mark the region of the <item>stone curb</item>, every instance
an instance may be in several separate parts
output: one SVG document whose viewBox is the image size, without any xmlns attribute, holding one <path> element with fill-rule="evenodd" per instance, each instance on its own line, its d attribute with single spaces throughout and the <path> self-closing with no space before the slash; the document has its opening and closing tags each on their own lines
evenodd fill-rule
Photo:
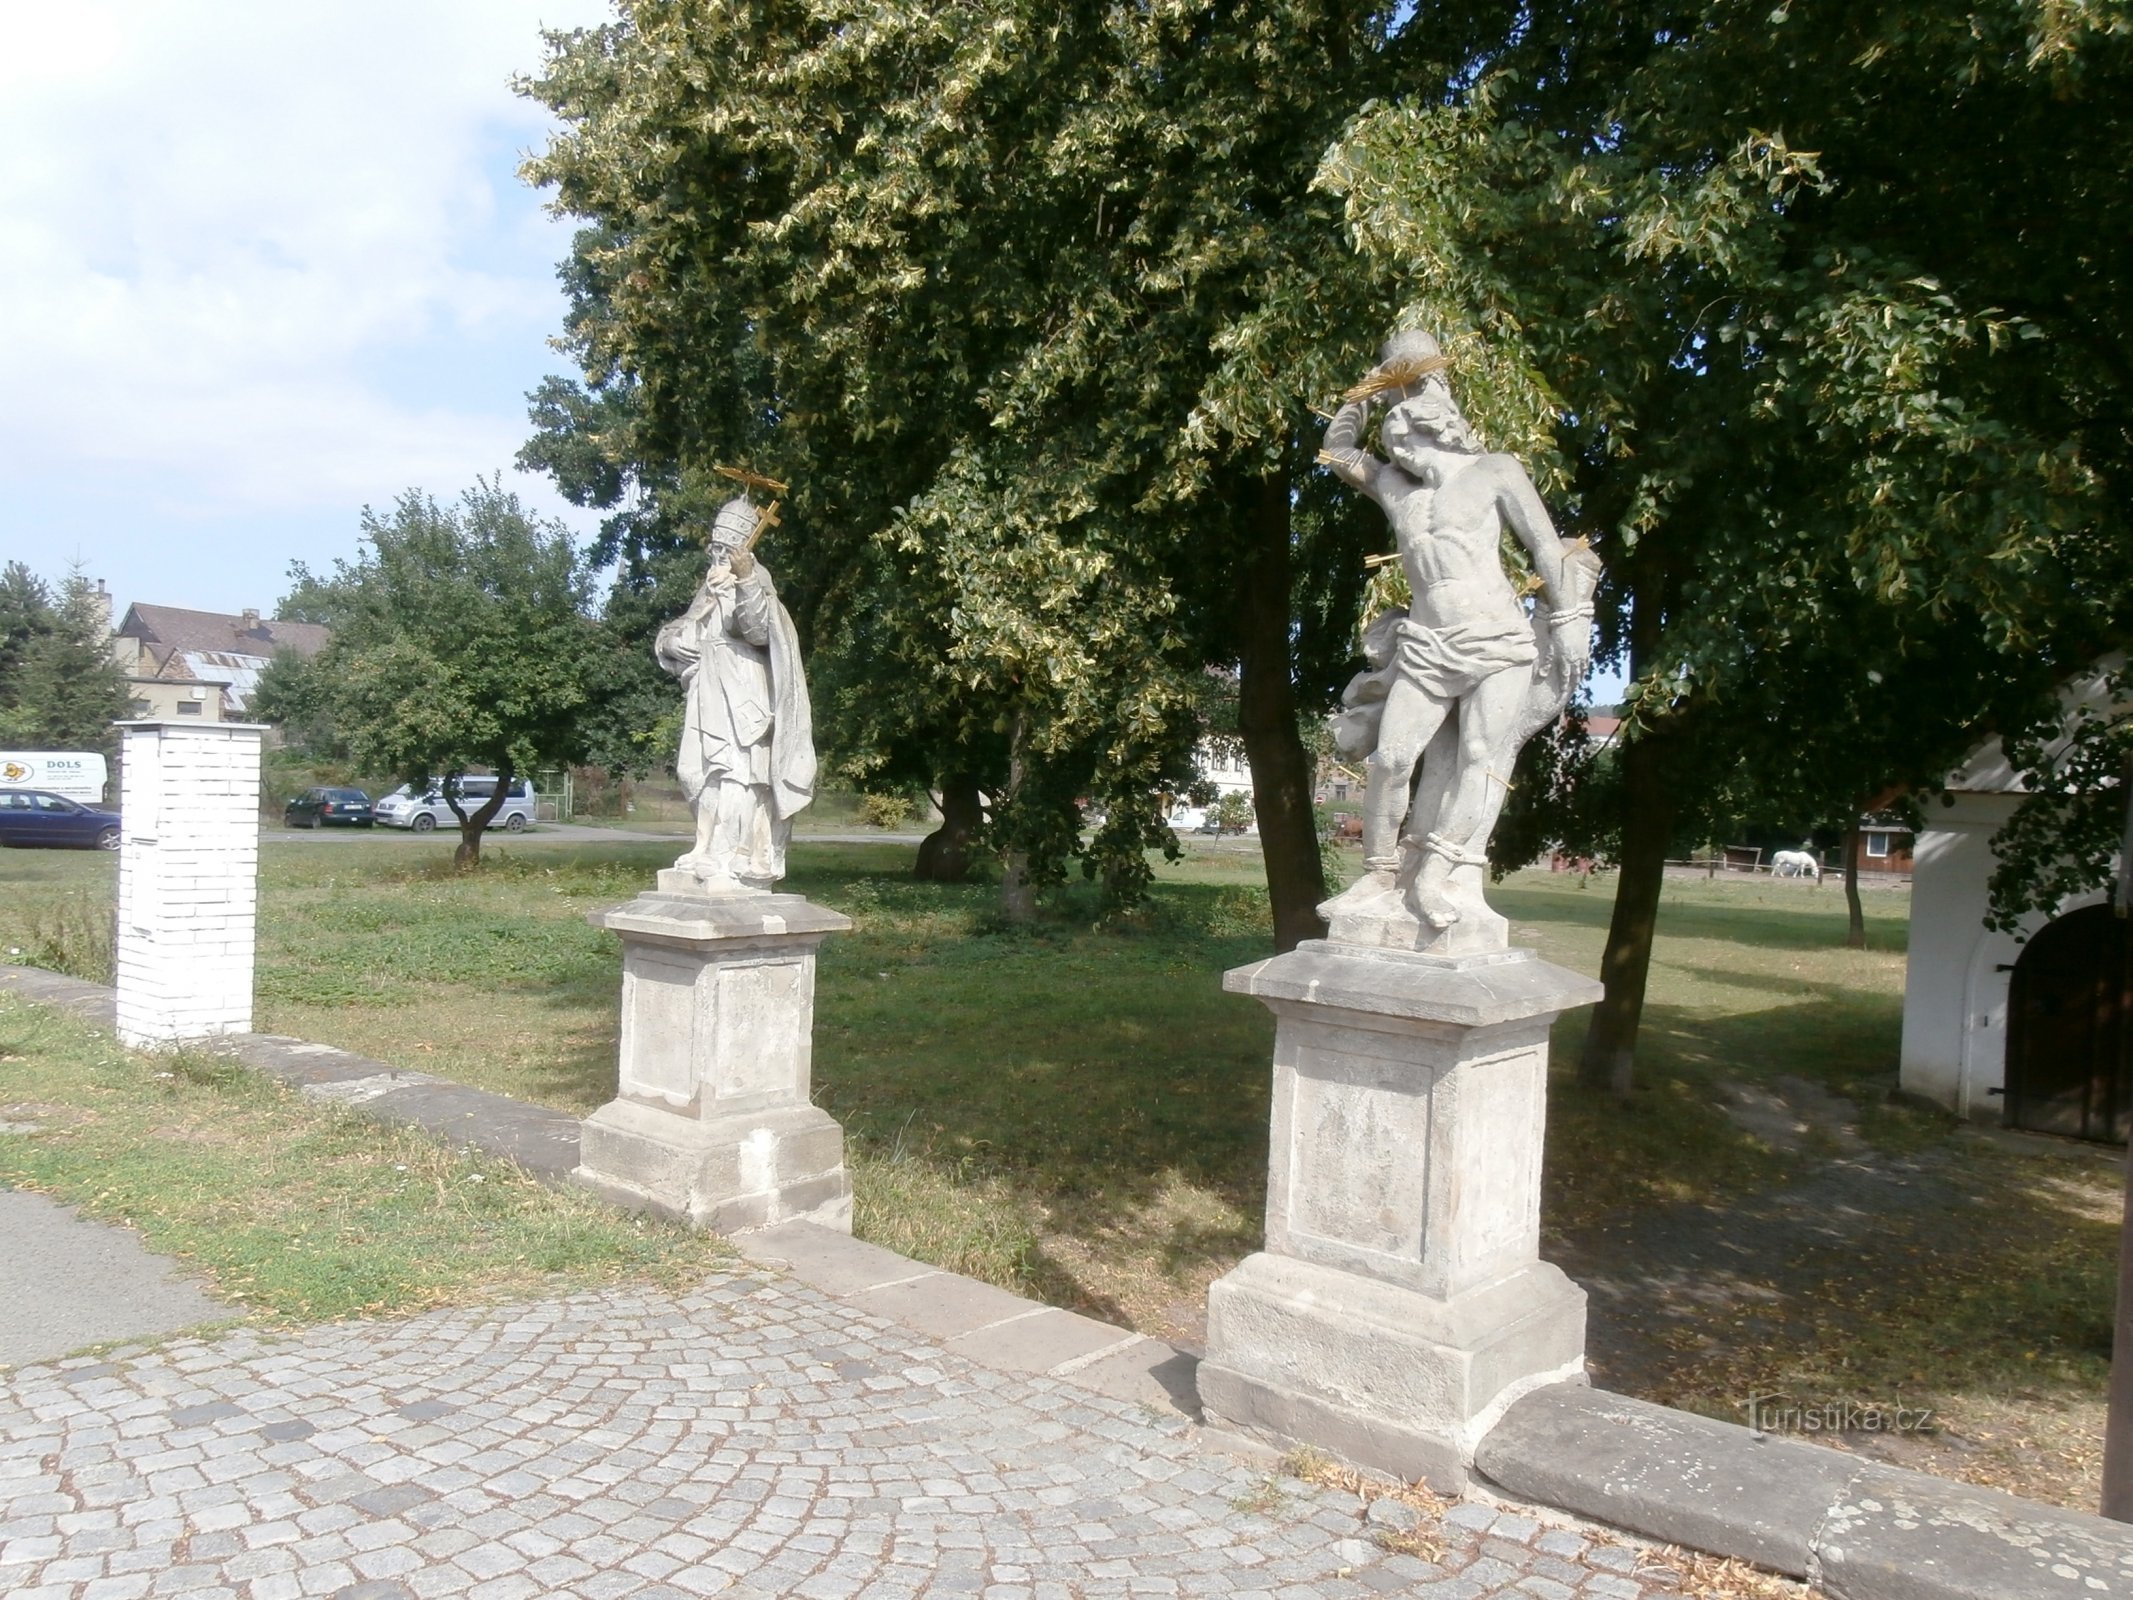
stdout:
<svg viewBox="0 0 2133 1600">
<path fill-rule="evenodd" d="M 1515 1403 L 1479 1447 L 1476 1469 L 1507 1494 L 1564 1509 L 1661 1542 L 1738 1558 L 1809 1581 L 1837 1600 L 2026 1600 L 2133 1594 L 2133 1527 L 1768 1434 L 1571 1383 L 1541 1389 Z"/>
</svg>

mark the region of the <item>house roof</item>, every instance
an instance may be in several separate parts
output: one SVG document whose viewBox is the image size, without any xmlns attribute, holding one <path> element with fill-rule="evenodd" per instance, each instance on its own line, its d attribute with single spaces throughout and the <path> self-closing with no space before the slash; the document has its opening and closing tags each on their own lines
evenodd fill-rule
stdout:
<svg viewBox="0 0 2133 1600">
<path fill-rule="evenodd" d="M 251 615 L 233 615 L 138 603 L 130 606 L 116 633 L 150 643 L 185 651 L 241 656 L 263 661 L 286 649 L 306 657 L 317 654 L 330 639 L 330 630 L 321 624 L 261 619 Z"/>
<path fill-rule="evenodd" d="M 2021 774 L 2012 768 L 1998 735 L 1976 748 L 1960 767 L 1947 776 L 1944 787 L 1953 792 L 2021 794 L 2029 792 Z M 2069 724 L 2081 713 L 2113 709 L 2110 690 L 2113 675 L 2123 668 L 2125 657 L 2115 652 L 2102 658 L 2090 671 L 2075 678 L 2062 687 L 2061 698 Z M 2065 751 L 2070 739 L 2062 737 L 2045 745 L 2046 759 L 2054 759 Z"/>
<path fill-rule="evenodd" d="M 246 710 L 265 664 L 257 656 L 224 652 L 182 651 L 179 655 L 192 678 L 201 682 L 221 685 L 224 690 L 223 700 L 227 710 L 238 712 Z"/>
</svg>

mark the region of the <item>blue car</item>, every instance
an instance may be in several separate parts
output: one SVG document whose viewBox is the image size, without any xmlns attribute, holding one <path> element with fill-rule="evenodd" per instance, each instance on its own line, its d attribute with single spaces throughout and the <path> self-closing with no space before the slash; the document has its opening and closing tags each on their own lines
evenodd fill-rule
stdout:
<svg viewBox="0 0 2133 1600">
<path fill-rule="evenodd" d="M 116 850 L 120 842 L 120 818 L 116 813 L 91 807 L 53 793 L 35 790 L 0 790 L 0 845 L 11 847 L 38 846 L 72 846 Z"/>
</svg>

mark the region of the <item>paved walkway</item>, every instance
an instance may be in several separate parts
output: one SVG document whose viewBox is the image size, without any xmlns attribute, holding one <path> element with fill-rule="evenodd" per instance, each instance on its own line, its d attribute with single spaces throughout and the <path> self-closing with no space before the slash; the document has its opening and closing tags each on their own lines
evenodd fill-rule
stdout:
<svg viewBox="0 0 2133 1600">
<path fill-rule="evenodd" d="M 71 1209 L 38 1194 L 0 1189 L 0 1365 L 0 1369 L 65 1353 L 87 1345 L 148 1337 L 242 1317 L 244 1312 L 217 1299 L 189 1279 L 175 1261 L 147 1250 L 132 1230 L 81 1218 Z M 0 1121 L 0 1137 L 10 1130 Z"/>
<path fill-rule="evenodd" d="M 1630 1551 L 1472 1503 L 1419 1519 L 1410 1507 L 1292 1480 L 1207 1449 L 1188 1420 L 1054 1379 L 996 1372 L 794 1280 L 745 1269 L 680 1297 L 628 1288 L 527 1304 L 172 1344 L 149 1353 L 20 1369 L 0 1388 L 0 1591 L 19 1600 L 112 1600 L 175 1594 L 235 1600 L 584 1597 L 807 1596 L 822 1600 L 937 1595 L 1093 1600 L 1100 1596 L 1197 1595 L 1323 1600 L 1391 1593 L 1464 1600 L 1490 1595 L 1637 1600 L 1671 1586 Z"/>
</svg>

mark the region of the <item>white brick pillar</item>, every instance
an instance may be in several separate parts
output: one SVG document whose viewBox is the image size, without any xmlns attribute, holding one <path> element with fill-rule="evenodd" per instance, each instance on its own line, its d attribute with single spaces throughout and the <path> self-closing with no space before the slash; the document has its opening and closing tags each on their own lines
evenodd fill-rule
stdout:
<svg viewBox="0 0 2133 1600">
<path fill-rule="evenodd" d="M 136 1048 L 251 1030 L 262 727 L 250 723 L 122 722 L 121 841 L 116 950 L 116 1023 L 120 1041 Z"/>
</svg>

